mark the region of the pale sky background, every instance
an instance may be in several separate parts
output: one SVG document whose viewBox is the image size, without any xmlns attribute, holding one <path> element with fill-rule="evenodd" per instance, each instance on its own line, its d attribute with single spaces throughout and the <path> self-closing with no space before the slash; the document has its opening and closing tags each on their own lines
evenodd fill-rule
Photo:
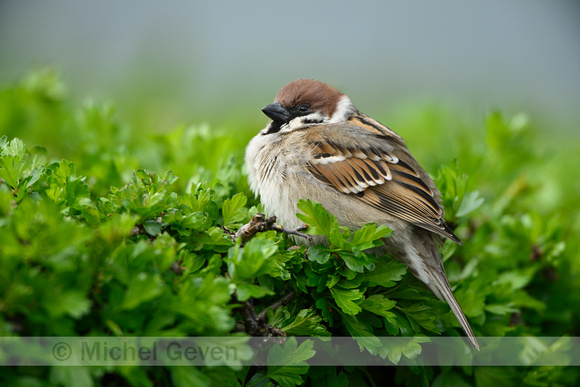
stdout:
<svg viewBox="0 0 580 387">
<path fill-rule="evenodd" d="M 315 78 L 333 84 L 351 97 L 360 109 L 368 114 L 381 117 L 407 101 L 421 100 L 448 101 L 483 116 L 492 108 L 511 112 L 524 110 L 548 129 L 578 133 L 580 118 L 580 1 L 501 0 L 481 1 L 283 1 L 98 1 L 60 0 L 42 1 L 0 0 L 0 83 L 13 82 L 34 66 L 53 65 L 61 71 L 71 94 L 80 100 L 88 95 L 113 101 L 121 109 L 141 108 L 156 111 L 173 122 L 216 120 L 242 113 L 250 120 L 267 122 L 259 109 L 271 101 L 279 88 L 289 81 L 299 78 Z"/>
</svg>

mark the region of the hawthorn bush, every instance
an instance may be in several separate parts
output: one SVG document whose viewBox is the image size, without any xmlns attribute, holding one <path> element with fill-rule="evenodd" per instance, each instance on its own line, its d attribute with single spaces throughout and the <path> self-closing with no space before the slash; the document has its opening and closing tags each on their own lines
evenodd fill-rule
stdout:
<svg viewBox="0 0 580 387">
<path fill-rule="evenodd" d="M 233 336 L 252 334 L 284 334 L 288 336 L 355 336 L 362 350 L 396 363 L 401 356 L 414 357 L 421 347 L 381 348 L 377 336 L 405 336 L 462 335 L 459 325 L 447 305 L 438 300 L 396 260 L 364 253 L 390 234 L 389 228 L 368 224 L 360 230 L 348 230 L 316 202 L 302 201 L 299 206 L 310 233 L 328 236 L 329 246 L 289 248 L 296 243 L 285 234 L 274 231 L 259 233 L 243 246 L 232 235 L 262 209 L 249 190 L 242 163 L 245 144 L 260 128 L 211 129 L 206 125 L 181 126 L 165 133 L 120 123 L 111 105 L 89 102 L 80 107 L 72 106 L 57 75 L 51 71 L 39 71 L 0 90 L 0 300 L 0 331 L 3 336 Z M 480 128 L 466 128 L 454 123 L 453 115 L 427 108 L 410 116 L 404 128 L 413 133 L 410 148 L 433 175 L 443 195 L 447 219 L 465 243 L 460 247 L 445 241 L 445 266 L 456 296 L 477 336 L 578 336 L 580 311 L 578 183 L 571 180 L 579 168 L 577 143 L 552 146 L 522 113 L 507 119 L 497 112 L 489 114 Z M 404 385 L 494 384 L 573 385 L 580 379 L 580 369 L 557 367 L 402 367 L 381 368 L 347 367 L 308 367 L 304 362 L 314 354 L 306 343 L 273 355 L 292 359 L 297 367 L 1 367 L 0 381 L 8 385 L 92 385 L 96 384 L 165 385 L 227 385 L 250 386 L 273 384 L 371 385 L 393 381 Z M 243 323 L 250 309 L 266 321 L 251 332 Z"/>
</svg>

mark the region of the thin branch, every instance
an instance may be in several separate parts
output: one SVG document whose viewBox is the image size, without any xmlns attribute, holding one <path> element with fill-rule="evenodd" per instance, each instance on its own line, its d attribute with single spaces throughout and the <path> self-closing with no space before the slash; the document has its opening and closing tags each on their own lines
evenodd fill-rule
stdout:
<svg viewBox="0 0 580 387">
<path fill-rule="evenodd" d="M 269 306 L 263 309 L 257 316 L 261 321 L 264 321 L 267 313 L 267 310 L 270 309 L 276 310 L 278 307 L 287 305 L 289 301 L 296 297 L 296 294 L 293 290 L 285 295 L 279 300 L 275 302 Z"/>
<path fill-rule="evenodd" d="M 307 226 L 299 227 L 301 228 L 295 230 L 287 229 L 276 223 L 276 217 L 274 216 L 267 218 L 261 213 L 256 213 L 252 218 L 250 222 L 242 226 L 235 235 L 235 239 L 241 238 L 241 244 L 243 245 L 256 235 L 257 233 L 272 230 L 285 233 L 289 235 L 293 235 L 305 238 L 310 241 L 313 237 L 300 231 L 305 231 Z"/>
<path fill-rule="evenodd" d="M 259 335 L 262 330 L 260 326 L 261 321 L 258 321 L 252 304 L 247 301 L 243 305 L 239 310 L 243 320 L 244 327 L 244 331 L 253 336 Z"/>
<path fill-rule="evenodd" d="M 179 260 L 171 263 L 170 268 L 170 270 L 174 272 L 175 274 L 180 275 L 186 270 L 186 267 L 182 266 L 183 260 Z"/>
<path fill-rule="evenodd" d="M 276 337 L 285 336 L 285 333 L 280 328 L 269 325 L 264 322 L 264 318 L 257 315 L 256 315 L 252 300 L 250 300 L 243 303 L 241 307 L 238 309 L 242 317 L 242 321 L 236 323 L 235 331 L 243 331 L 252 336 L 272 336 Z"/>
</svg>

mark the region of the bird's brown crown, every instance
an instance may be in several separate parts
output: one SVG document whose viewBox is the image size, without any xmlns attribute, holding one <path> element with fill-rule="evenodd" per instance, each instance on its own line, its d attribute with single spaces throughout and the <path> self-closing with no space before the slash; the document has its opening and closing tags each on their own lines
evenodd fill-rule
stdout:
<svg viewBox="0 0 580 387">
<path fill-rule="evenodd" d="M 339 90 L 331 86 L 316 80 L 310 79 L 300 79 L 291 82 L 284 86 L 276 95 L 275 102 L 279 102 L 283 107 L 295 107 L 304 104 L 309 105 L 311 111 L 319 111 L 331 118 L 335 111 L 338 103 L 343 95 Z"/>
</svg>

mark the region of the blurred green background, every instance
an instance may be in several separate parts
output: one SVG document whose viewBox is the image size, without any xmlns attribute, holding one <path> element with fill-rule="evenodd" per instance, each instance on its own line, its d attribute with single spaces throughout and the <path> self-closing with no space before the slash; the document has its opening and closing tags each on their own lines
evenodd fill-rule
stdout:
<svg viewBox="0 0 580 387">
<path fill-rule="evenodd" d="M 101 2 L 58 0 L 47 2 L 28 2 L 4 0 L 0 2 L 0 82 L 5 83 L 21 77 L 33 66 L 54 66 L 61 71 L 71 94 L 78 102 L 90 97 L 115 101 L 120 113 L 142 129 L 166 131 L 183 122 L 210 122 L 236 132 L 240 123 L 262 127 L 266 121 L 259 108 L 271 101 L 279 87 L 294 79 L 309 77 L 330 83 L 347 93 L 365 113 L 382 119 L 396 130 L 404 132 L 400 112 L 419 103 L 449 103 L 464 116 L 476 123 L 491 109 L 501 109 L 508 113 L 524 110 L 551 133 L 576 136 L 580 113 L 580 7 L 577 1 L 525 1 L 466 3 L 445 0 L 436 2 L 369 1 L 362 4 L 347 1 L 315 2 L 300 0 L 291 3 L 264 1 L 241 2 L 231 1 L 209 2 L 197 1 L 143 2 L 139 1 Z"/>
</svg>

